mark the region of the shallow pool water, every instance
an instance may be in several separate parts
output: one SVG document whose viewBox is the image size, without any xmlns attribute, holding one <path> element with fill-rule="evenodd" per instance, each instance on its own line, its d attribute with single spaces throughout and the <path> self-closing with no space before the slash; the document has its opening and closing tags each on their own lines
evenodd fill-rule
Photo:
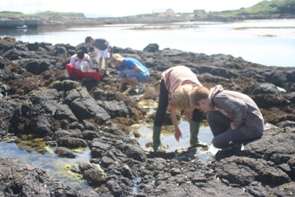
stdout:
<svg viewBox="0 0 295 197">
<path fill-rule="evenodd" d="M 1 158 L 7 157 L 14 158 L 27 163 L 35 167 L 41 168 L 45 170 L 53 177 L 63 182 L 76 186 L 80 186 L 84 188 L 88 188 L 89 187 L 85 182 L 78 180 L 72 172 L 67 168 L 70 166 L 79 164 L 79 162 L 89 162 L 91 157 L 90 156 L 90 151 L 88 147 L 76 153 L 76 158 L 64 158 L 57 156 L 54 152 L 55 147 L 44 146 L 40 147 L 34 146 L 30 143 L 31 139 L 29 140 L 22 140 L 21 143 L 11 142 L 1 142 L 0 145 Z M 18 139 L 14 136 L 10 136 L 9 139 Z"/>
<path fill-rule="evenodd" d="M 161 141 L 164 146 L 167 147 L 167 152 L 173 152 L 177 149 L 184 148 L 188 148 L 190 145 L 189 141 L 190 139 L 189 123 L 186 121 L 181 121 L 179 125 L 182 132 L 182 138 L 177 142 L 174 136 L 174 131 L 175 131 L 173 126 L 168 126 L 164 127 L 162 132 L 161 135 Z M 138 129 L 138 131 L 141 135 L 141 137 L 137 139 L 143 149 L 148 150 L 152 150 L 148 147 L 146 147 L 146 144 L 152 142 L 152 137 L 153 133 L 151 125 L 144 125 Z M 207 143 L 211 143 L 211 141 L 213 137 L 212 133 L 209 127 L 204 127 L 204 126 L 200 128 L 199 137 L 200 140 Z"/>
</svg>

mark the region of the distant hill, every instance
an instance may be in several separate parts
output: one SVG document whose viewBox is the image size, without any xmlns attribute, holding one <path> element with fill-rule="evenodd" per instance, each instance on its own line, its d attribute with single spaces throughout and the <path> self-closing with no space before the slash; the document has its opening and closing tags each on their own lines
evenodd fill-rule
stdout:
<svg viewBox="0 0 295 197">
<path fill-rule="evenodd" d="M 241 8 L 237 10 L 228 10 L 217 12 L 207 12 L 189 13 L 177 14 L 161 15 L 162 18 L 166 17 L 167 18 L 171 17 L 172 19 L 179 18 L 179 14 L 183 19 L 192 20 L 220 21 L 246 20 L 247 19 L 262 19 L 285 18 L 295 18 L 295 0 L 263 0 L 255 5 L 247 8 Z M 45 11 L 32 14 L 24 14 L 20 12 L 0 11 L 0 19 L 15 19 L 19 18 L 24 19 L 30 19 L 34 18 L 43 19 L 58 18 L 62 19 L 67 18 L 105 18 L 109 17 L 114 18 L 125 18 L 123 17 L 115 17 L 103 15 L 98 15 L 95 13 L 85 15 L 84 13 L 64 12 Z M 131 20 L 133 17 L 137 21 L 141 19 L 145 21 L 146 18 L 152 18 L 150 17 L 159 18 L 158 14 L 139 14 L 141 15 L 128 16 L 128 20 Z"/>
<path fill-rule="evenodd" d="M 282 18 L 295 18 L 295 0 L 265 0 L 260 2 L 253 6 L 246 8 L 241 8 L 237 10 L 226 11 L 216 12 L 212 12 L 201 14 L 196 14 L 194 18 L 195 19 L 218 19 L 228 20 L 251 19 L 261 19 Z"/>
<path fill-rule="evenodd" d="M 0 19 L 13 18 L 20 18 L 24 19 L 33 18 L 65 18 L 80 17 L 84 17 L 86 16 L 82 13 L 64 12 L 57 12 L 49 11 L 41 12 L 33 14 L 24 14 L 21 12 L 15 12 L 5 11 L 1 11 L 0 14 Z"/>
</svg>

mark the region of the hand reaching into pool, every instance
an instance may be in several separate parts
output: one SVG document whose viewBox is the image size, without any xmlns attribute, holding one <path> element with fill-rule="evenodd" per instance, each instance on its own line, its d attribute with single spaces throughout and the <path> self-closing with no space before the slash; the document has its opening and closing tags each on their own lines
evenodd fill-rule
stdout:
<svg viewBox="0 0 295 197">
<path fill-rule="evenodd" d="M 179 143 L 179 139 L 182 138 L 182 133 L 179 128 L 177 129 L 176 130 L 174 134 L 175 138 Z"/>
</svg>

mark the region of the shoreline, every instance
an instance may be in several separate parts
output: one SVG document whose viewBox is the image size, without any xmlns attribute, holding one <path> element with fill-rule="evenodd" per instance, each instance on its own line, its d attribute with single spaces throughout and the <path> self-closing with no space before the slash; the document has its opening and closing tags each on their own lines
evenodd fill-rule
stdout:
<svg viewBox="0 0 295 197">
<path fill-rule="evenodd" d="M 235 22 L 249 20 L 261 20 L 284 19 L 295 19 L 295 16 L 281 17 L 273 17 L 253 16 L 223 17 L 213 16 L 209 16 L 205 18 L 193 18 L 187 15 L 180 15 L 178 16 L 137 16 L 115 17 L 108 17 L 90 18 L 82 17 L 60 18 L 55 18 L 41 19 L 37 18 L 25 19 L 0 19 L 0 28 L 8 29 L 12 29 L 18 26 L 26 25 L 29 28 L 37 28 L 46 26 L 47 27 L 53 26 L 56 27 L 78 27 L 97 26 L 115 24 L 132 24 L 130 23 L 138 24 L 142 23 L 147 24 L 160 24 L 180 22 L 185 22 L 189 21 L 193 22 L 196 21 L 219 22 Z"/>
</svg>

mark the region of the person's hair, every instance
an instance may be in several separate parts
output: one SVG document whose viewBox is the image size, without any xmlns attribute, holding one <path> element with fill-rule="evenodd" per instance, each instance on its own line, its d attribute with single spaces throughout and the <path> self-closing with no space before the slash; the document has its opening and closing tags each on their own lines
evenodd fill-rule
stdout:
<svg viewBox="0 0 295 197">
<path fill-rule="evenodd" d="M 115 62 L 118 62 L 123 63 L 124 59 L 125 59 L 122 55 L 118 54 L 112 54 L 111 59 L 110 57 L 109 63 L 111 64 Z"/>
<path fill-rule="evenodd" d="M 78 58 L 83 59 L 84 57 L 84 52 L 81 48 L 79 51 L 78 49 L 77 56 Z"/>
<path fill-rule="evenodd" d="M 195 86 L 197 87 L 193 87 L 189 95 L 190 101 L 190 105 L 193 107 L 198 107 L 199 105 L 198 101 L 203 100 L 209 98 L 210 90 L 207 88 L 203 86 Z"/>
<path fill-rule="evenodd" d="M 78 50 L 82 50 L 84 53 L 88 53 L 87 47 L 85 46 L 80 47 Z"/>
<path fill-rule="evenodd" d="M 90 36 L 87 36 L 85 39 L 85 43 L 88 43 L 92 40 L 94 39 Z"/>
<path fill-rule="evenodd" d="M 186 84 L 179 86 L 174 93 L 173 96 L 176 102 L 176 104 L 180 110 L 186 110 L 191 108 L 189 97 L 189 93 L 192 89 L 194 87 L 190 84 Z"/>
</svg>

